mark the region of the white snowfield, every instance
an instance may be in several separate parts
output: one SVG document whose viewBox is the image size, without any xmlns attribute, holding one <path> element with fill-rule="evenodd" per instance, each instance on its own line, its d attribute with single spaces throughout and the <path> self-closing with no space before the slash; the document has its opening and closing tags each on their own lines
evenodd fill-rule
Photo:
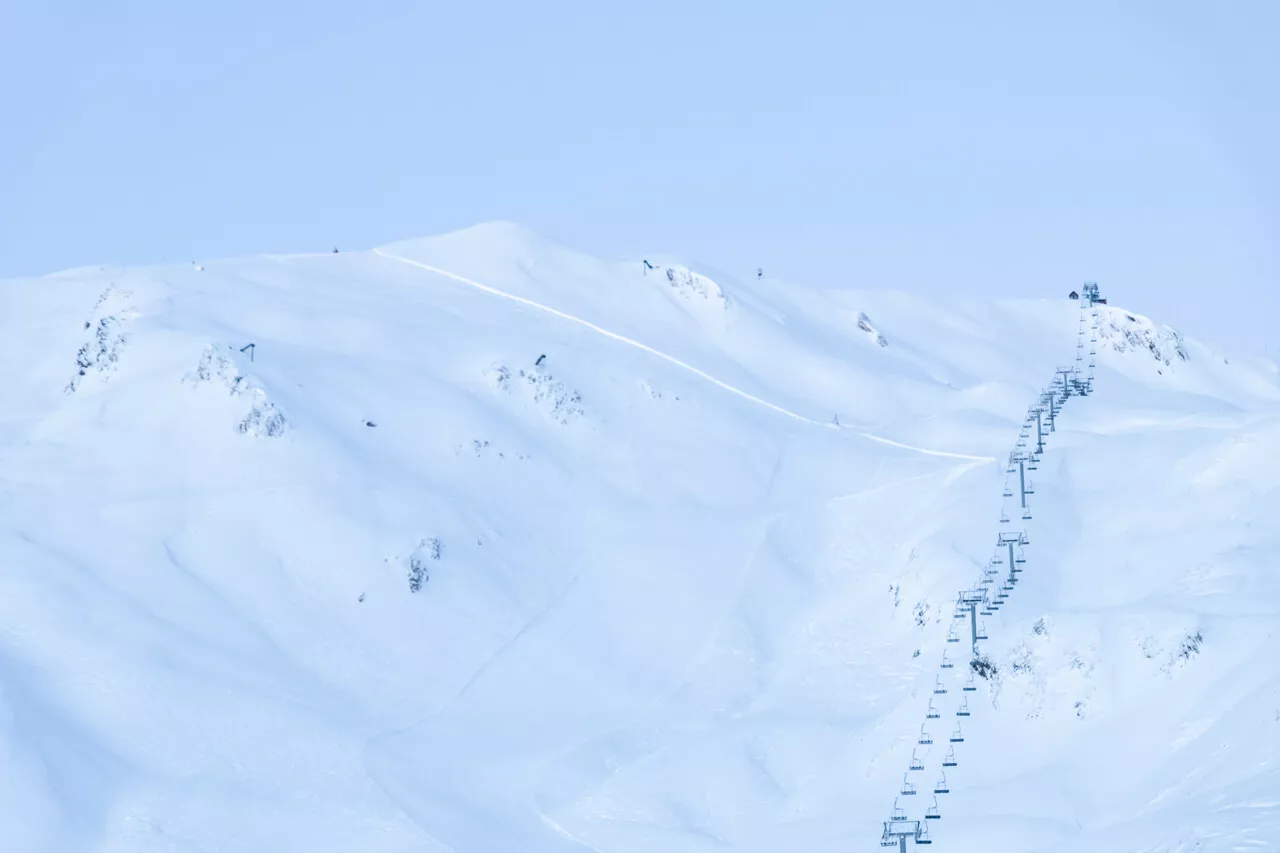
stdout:
<svg viewBox="0 0 1280 853">
<path fill-rule="evenodd" d="M 1058 368 L 1074 364 L 1080 305 L 1065 296 L 1078 282 L 1051 283 L 1043 301 L 1009 301 L 967 289 L 946 302 L 881 291 L 823 291 L 771 280 L 736 281 L 664 259 L 599 261 L 500 222 L 368 252 L 252 258 L 135 269 L 100 267 L 0 283 L 0 851 L 19 853 L 253 853 L 872 851 L 895 802 L 915 821 L 936 801 L 941 819 L 926 821 L 935 852 L 1280 850 L 1280 379 L 1271 364 L 1233 360 L 1122 307 L 1101 309 L 1095 393 L 1067 403 L 1036 472 L 1022 579 L 979 645 L 996 669 L 965 693 L 969 646 L 947 643 L 957 590 L 974 583 L 996 545 L 1007 457 L 1028 409 Z M 932 794 L 949 747 L 946 794 Z"/>
</svg>

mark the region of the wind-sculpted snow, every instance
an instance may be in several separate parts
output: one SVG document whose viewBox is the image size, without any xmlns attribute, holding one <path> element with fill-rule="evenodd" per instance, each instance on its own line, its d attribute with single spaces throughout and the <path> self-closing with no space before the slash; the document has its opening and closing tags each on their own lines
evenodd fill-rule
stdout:
<svg viewBox="0 0 1280 853">
<path fill-rule="evenodd" d="M 901 293 L 826 291 L 768 278 L 743 280 L 652 255 L 599 261 L 503 223 L 367 252 L 211 260 L 146 269 L 92 268 L 0 285 L 0 849 L 35 853 L 307 850 L 311 853 L 844 851 L 875 846 L 889 793 L 902 784 L 934 686 L 945 642 L 956 594 L 989 561 L 1005 460 L 1037 392 L 1076 347 L 1078 302 L 916 299 Z M 1276 847 L 1280 782 L 1280 587 L 1276 581 L 1280 399 L 1274 367 L 1226 357 L 1119 308 L 1105 310 L 1095 393 L 1066 412 L 1036 478 L 1027 568 L 1015 599 L 993 618 L 969 718 L 933 719 L 928 786 L 959 721 L 964 730 L 943 816 L 930 827 L 935 851 L 1222 851 Z M 1055 296 L 1079 283 L 1045 282 Z"/>
</svg>

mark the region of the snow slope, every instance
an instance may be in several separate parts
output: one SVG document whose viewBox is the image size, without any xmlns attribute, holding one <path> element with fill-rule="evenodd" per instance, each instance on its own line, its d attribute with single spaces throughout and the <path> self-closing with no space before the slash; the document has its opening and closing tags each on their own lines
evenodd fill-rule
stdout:
<svg viewBox="0 0 1280 853">
<path fill-rule="evenodd" d="M 829 851 L 876 848 L 925 716 L 958 589 L 973 582 L 996 542 L 1007 455 L 1039 390 L 1075 357 L 1078 305 L 1064 300 L 1001 302 L 965 293 L 941 304 L 893 292 L 812 290 L 788 282 L 727 280 L 666 259 L 600 261 L 497 223 L 368 252 L 237 259 L 138 269 L 92 268 L 0 284 L 0 818 L 12 851 Z M 1280 847 L 1280 702 L 1276 514 L 1280 507 L 1280 382 L 1272 365 L 1234 362 L 1139 315 L 1108 307 L 1101 313 L 1096 394 L 1069 402 L 1037 473 L 1024 579 L 982 644 L 997 672 L 979 683 L 931 833 L 937 850 L 1224 851 Z M 931 786 L 943 750 L 935 744 L 917 780 Z"/>
</svg>

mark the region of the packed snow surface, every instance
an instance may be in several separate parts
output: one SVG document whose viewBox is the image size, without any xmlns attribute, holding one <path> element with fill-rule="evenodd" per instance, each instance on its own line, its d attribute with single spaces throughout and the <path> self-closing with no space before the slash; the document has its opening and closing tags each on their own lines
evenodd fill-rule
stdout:
<svg viewBox="0 0 1280 853">
<path fill-rule="evenodd" d="M 767 279 L 741 281 L 662 258 L 598 261 L 501 222 L 367 252 L 251 258 L 134 269 L 91 268 L 0 284 L 0 847 L 15 853 L 233 851 L 531 853 L 873 850 L 894 803 L 922 819 L 946 748 L 957 750 L 931 831 L 934 851 L 1249 851 L 1280 849 L 1280 384 L 1272 365 L 1234 360 L 1125 308 L 1100 307 L 1095 391 L 1064 408 L 1036 472 L 1023 578 L 980 646 L 990 665 L 967 693 L 969 648 L 947 642 L 957 595 L 987 564 L 999 532 L 1007 459 L 1028 409 L 1059 368 L 1074 365 L 1081 308 L 1057 282 L 1040 302 L 962 291 L 950 302 L 889 292 L 823 291 Z M 901 797 L 905 773 L 921 793 Z M 936 743 L 918 746 L 923 721 Z"/>
</svg>

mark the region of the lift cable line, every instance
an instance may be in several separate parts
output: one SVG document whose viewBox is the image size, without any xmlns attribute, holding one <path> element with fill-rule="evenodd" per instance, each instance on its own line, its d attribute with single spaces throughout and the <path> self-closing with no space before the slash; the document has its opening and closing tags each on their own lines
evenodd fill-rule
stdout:
<svg viewBox="0 0 1280 853">
<path fill-rule="evenodd" d="M 990 664 L 981 653 L 979 644 L 989 638 L 983 617 L 995 615 L 1009 601 L 1024 571 L 1029 535 L 1021 523 L 1032 520 L 1031 499 L 1036 493 L 1030 473 L 1036 471 L 1064 407 L 1071 398 L 1093 394 L 1099 321 L 1099 305 L 1107 304 L 1095 282 L 1085 282 L 1081 296 L 1074 364 L 1056 368 L 1050 381 L 1027 411 L 1014 447 L 1007 458 L 998 533 L 992 557 L 982 571 L 981 577 L 971 586 L 957 593 L 955 608 L 923 722 L 888 821 L 884 822 L 879 846 L 907 851 L 908 843 L 932 845 L 927 822 L 942 819 L 938 796 L 951 793 L 946 771 L 958 766 L 956 747 L 965 743 L 961 722 L 972 717 L 968 694 L 977 691 L 976 675 L 986 675 Z M 901 797 L 913 797 L 907 802 L 916 803 L 921 786 L 910 775 L 925 771 L 927 758 L 934 740 L 927 723 L 941 719 L 939 703 L 948 703 L 949 690 L 943 676 L 954 679 L 955 663 L 949 651 L 967 633 L 971 655 L 958 706 L 954 704 L 955 726 L 945 740 L 947 747 L 939 776 L 931 789 L 934 795 L 921 820 L 910 818 L 899 803 Z"/>
</svg>

